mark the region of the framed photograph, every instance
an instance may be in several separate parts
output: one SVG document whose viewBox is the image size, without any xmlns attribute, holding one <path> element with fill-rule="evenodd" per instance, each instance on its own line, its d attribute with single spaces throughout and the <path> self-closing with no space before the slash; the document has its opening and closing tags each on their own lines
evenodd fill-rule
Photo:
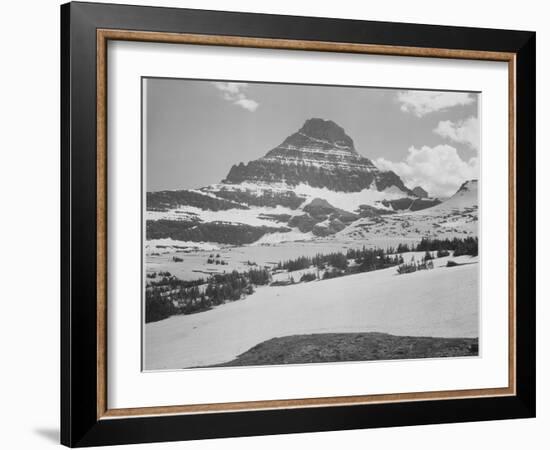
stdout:
<svg viewBox="0 0 550 450">
<path fill-rule="evenodd" d="M 61 7 L 62 117 L 61 441 L 70 447 L 535 417 L 535 33 L 531 32 L 70 2 Z"/>
</svg>

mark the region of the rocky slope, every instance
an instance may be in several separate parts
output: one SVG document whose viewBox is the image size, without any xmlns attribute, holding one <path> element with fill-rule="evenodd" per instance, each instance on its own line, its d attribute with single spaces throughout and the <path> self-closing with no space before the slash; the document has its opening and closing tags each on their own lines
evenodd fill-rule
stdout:
<svg viewBox="0 0 550 450">
<path fill-rule="evenodd" d="M 416 187 L 412 189 L 412 191 L 417 197 L 421 198 L 425 198 L 429 197 L 428 193 L 420 186 L 416 186 Z"/>
</svg>

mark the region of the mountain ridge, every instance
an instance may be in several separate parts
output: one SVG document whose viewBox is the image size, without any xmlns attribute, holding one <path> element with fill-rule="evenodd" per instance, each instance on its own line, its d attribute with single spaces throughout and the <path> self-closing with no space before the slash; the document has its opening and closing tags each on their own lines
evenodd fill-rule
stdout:
<svg viewBox="0 0 550 450">
<path fill-rule="evenodd" d="M 394 186 L 403 192 L 403 196 L 416 196 L 411 190 L 407 188 L 399 176 L 393 172 L 379 170 L 371 160 L 359 154 L 355 148 L 353 140 L 344 129 L 331 120 L 313 118 L 307 120 L 298 131 L 285 138 L 281 144 L 267 152 L 263 157 L 244 163 L 233 165 L 223 182 L 230 184 L 239 184 L 244 182 L 279 183 L 283 182 L 291 186 L 304 183 L 314 187 L 324 187 L 341 192 L 356 192 L 373 187 L 380 191 Z"/>
</svg>

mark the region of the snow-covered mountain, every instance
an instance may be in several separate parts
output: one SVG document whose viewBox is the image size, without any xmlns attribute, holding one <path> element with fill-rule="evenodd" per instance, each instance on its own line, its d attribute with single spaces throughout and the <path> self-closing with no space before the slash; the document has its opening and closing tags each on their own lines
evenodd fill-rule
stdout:
<svg viewBox="0 0 550 450">
<path fill-rule="evenodd" d="M 478 180 L 469 180 L 463 183 L 454 195 L 441 204 L 440 208 L 432 208 L 435 210 L 455 209 L 476 208 L 478 207 Z"/>
<path fill-rule="evenodd" d="M 386 238 L 419 239 L 423 237 L 438 238 L 447 238 L 473 236 L 478 236 L 478 180 L 469 180 L 462 184 L 455 194 L 445 201 L 437 205 L 423 210 L 402 212 L 394 214 L 361 219 L 356 221 L 345 229 L 338 233 L 338 237 L 348 239 L 377 239 Z"/>
<path fill-rule="evenodd" d="M 409 189 L 396 173 L 378 169 L 371 160 L 358 153 L 352 140 L 341 127 L 332 121 L 315 118 L 306 121 L 301 128 L 259 159 L 234 165 L 224 180 L 219 183 L 193 190 L 147 192 L 147 239 L 172 239 L 189 242 L 215 242 L 225 244 L 249 244 L 255 242 L 271 242 L 275 240 L 293 240 L 333 235 L 351 238 L 364 236 L 365 224 L 416 214 L 430 215 L 429 211 L 455 204 L 469 201 L 477 204 L 477 183 L 475 188 L 476 195 L 470 193 L 475 189 L 469 187 L 474 181 L 464 184 L 453 197 L 442 204 L 438 199 L 430 198 L 422 188 Z"/>
</svg>

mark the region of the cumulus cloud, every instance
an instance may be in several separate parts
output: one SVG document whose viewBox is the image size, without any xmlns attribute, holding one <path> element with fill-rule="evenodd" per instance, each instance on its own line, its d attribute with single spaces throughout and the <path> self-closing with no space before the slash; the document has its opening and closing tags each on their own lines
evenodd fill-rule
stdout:
<svg viewBox="0 0 550 450">
<path fill-rule="evenodd" d="M 462 121 L 452 122 L 448 120 L 439 122 L 437 126 L 433 131 L 437 134 L 452 141 L 469 145 L 472 149 L 479 150 L 479 123 L 478 119 L 472 116 Z"/>
<path fill-rule="evenodd" d="M 247 97 L 245 93 L 248 86 L 248 83 L 222 82 L 213 82 L 214 87 L 222 92 L 222 97 L 226 100 L 251 112 L 254 112 L 260 104 L 254 100 Z"/>
<path fill-rule="evenodd" d="M 401 105 L 400 109 L 404 112 L 412 113 L 418 117 L 422 117 L 433 112 L 448 109 L 452 107 L 471 104 L 475 101 L 474 97 L 467 93 L 452 92 L 420 91 L 414 91 L 401 91 L 397 93 L 397 100 Z"/>
<path fill-rule="evenodd" d="M 411 146 L 408 150 L 408 154 L 405 160 L 401 162 L 393 162 L 382 158 L 376 159 L 376 165 L 382 170 L 392 170 L 400 176 L 408 187 L 422 186 L 431 196 L 444 197 L 452 196 L 465 180 L 479 178 L 479 166 L 477 157 L 473 157 L 466 161 L 462 160 L 454 147 L 445 144 L 432 147 L 424 146 L 419 149 Z"/>
</svg>

